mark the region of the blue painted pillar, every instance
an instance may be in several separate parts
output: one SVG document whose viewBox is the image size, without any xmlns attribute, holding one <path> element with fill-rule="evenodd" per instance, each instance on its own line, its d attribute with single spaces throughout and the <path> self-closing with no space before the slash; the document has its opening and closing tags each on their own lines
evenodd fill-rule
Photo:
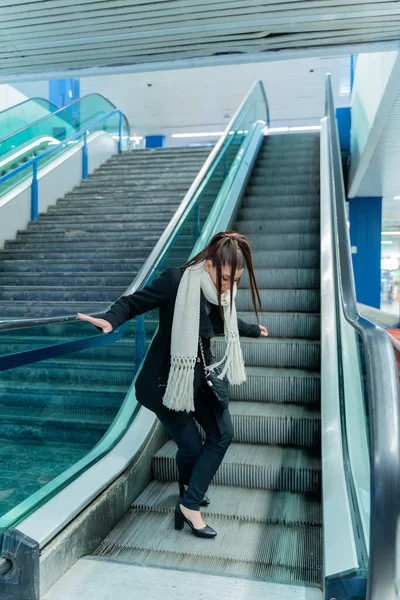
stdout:
<svg viewBox="0 0 400 600">
<path fill-rule="evenodd" d="M 146 136 L 145 141 L 145 148 L 153 148 L 164 147 L 165 145 L 165 136 L 161 135 L 153 135 L 151 136 Z"/>
<path fill-rule="evenodd" d="M 357 197 L 349 201 L 350 236 L 352 249 L 352 255 L 356 289 L 357 301 L 373 307 L 380 308 L 381 274 L 381 239 L 382 217 L 382 197 L 367 197 L 363 198 Z"/>
<path fill-rule="evenodd" d="M 61 108 L 67 105 L 80 97 L 80 79 L 61 79 L 57 80 L 49 80 L 49 101 L 52 102 Z"/>
</svg>

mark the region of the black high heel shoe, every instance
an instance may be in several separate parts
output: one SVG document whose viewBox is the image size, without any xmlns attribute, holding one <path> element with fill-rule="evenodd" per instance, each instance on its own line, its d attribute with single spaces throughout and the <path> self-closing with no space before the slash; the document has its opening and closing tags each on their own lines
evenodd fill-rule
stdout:
<svg viewBox="0 0 400 600">
<path fill-rule="evenodd" d="M 201 507 L 206 507 L 210 504 L 210 500 L 205 494 L 200 504 Z M 185 489 L 183 484 L 179 483 L 179 495 L 182 499 Z"/>
<path fill-rule="evenodd" d="M 179 503 L 175 507 L 175 530 L 182 530 L 185 522 L 189 525 L 193 534 L 197 537 L 202 538 L 214 538 L 218 533 L 210 527 L 206 525 L 205 527 L 200 529 L 196 529 L 190 521 L 191 520 L 187 519 L 181 510 Z"/>
</svg>

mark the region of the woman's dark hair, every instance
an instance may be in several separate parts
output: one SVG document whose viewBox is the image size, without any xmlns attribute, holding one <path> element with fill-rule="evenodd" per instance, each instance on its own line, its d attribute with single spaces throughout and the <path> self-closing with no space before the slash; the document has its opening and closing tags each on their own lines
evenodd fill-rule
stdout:
<svg viewBox="0 0 400 600">
<path fill-rule="evenodd" d="M 219 305 L 221 315 L 223 315 L 221 303 L 222 281 L 222 265 L 226 265 L 231 267 L 230 289 L 230 300 L 232 309 L 233 295 L 233 290 L 235 274 L 237 269 L 244 269 L 246 266 L 248 270 L 253 307 L 258 319 L 257 302 L 261 311 L 262 308 L 259 291 L 256 283 L 252 261 L 252 255 L 250 245 L 246 237 L 233 231 L 226 231 L 214 235 L 208 245 L 199 253 L 181 267 L 183 270 L 210 259 L 217 272 L 217 285 Z"/>
</svg>

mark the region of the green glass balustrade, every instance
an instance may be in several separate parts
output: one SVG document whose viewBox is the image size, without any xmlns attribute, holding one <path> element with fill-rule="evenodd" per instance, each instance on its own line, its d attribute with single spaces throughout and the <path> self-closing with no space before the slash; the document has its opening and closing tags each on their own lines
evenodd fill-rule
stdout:
<svg viewBox="0 0 400 600">
<path fill-rule="evenodd" d="M 1 152 L 1 140 L 12 135 L 26 126 L 43 118 L 54 112 L 59 110 L 59 107 L 43 98 L 31 98 L 0 112 L 0 154 Z"/>
<path fill-rule="evenodd" d="M 59 146 L 57 150 L 39 160 L 37 167 L 41 168 L 82 140 L 83 134 L 66 143 L 62 143 L 84 129 L 90 134 L 103 131 L 112 136 L 119 137 L 119 113 L 101 121 L 101 119 L 116 110 L 115 106 L 100 94 L 90 94 L 77 101 L 42 118 L 0 141 L 0 178 L 55 145 Z M 0 196 L 8 192 L 21 182 L 32 176 L 32 168 L 28 168 L 0 184 Z M 129 124 L 125 116 L 122 116 L 122 149 L 129 147 L 129 137 L 130 131 Z"/>
</svg>

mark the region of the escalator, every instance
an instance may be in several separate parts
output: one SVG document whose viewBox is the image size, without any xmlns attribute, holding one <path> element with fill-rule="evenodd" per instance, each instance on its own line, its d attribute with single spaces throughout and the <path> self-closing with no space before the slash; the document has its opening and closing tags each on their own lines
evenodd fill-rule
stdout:
<svg viewBox="0 0 400 600">
<path fill-rule="evenodd" d="M 0 112 L 0 133 L 1 139 L 11 136 L 19 130 L 24 128 L 28 125 L 60 109 L 58 106 L 43 98 L 30 98 L 16 105 L 10 107 Z M 1 140 L 0 141 L 0 153 L 1 151 Z"/>
<path fill-rule="evenodd" d="M 270 339 L 242 339 L 242 347 L 247 373 L 247 383 L 232 389 L 231 410 L 234 428 L 234 439 L 209 491 L 211 505 L 205 510 L 206 518 L 223 537 L 221 542 L 211 545 L 186 533 L 170 531 L 176 498 L 175 444 L 169 440 L 152 458 L 153 480 L 117 527 L 100 545 L 95 555 L 103 558 L 143 564 L 274 580 L 318 586 L 322 578 L 322 536 L 320 438 L 320 349 L 318 325 L 314 328 L 314 339 L 308 339 L 307 321 L 319 317 L 319 135 L 268 136 L 261 145 L 234 229 L 248 236 L 253 250 L 255 273 L 259 285 L 263 310 L 259 321 L 269 329 Z M 248 279 L 245 278 L 237 295 L 236 304 L 239 315 L 247 321 L 253 321 Z M 218 360 L 223 356 L 224 340 L 216 339 L 213 345 Z M 293 218 L 302 210 L 307 212 L 306 218 Z"/>
<path fill-rule="evenodd" d="M 75 323 L 72 316 L 26 322 L 14 321 L 0 325 L 1 341 L 22 331 L 25 345 L 0 356 L 1 386 L 17 369 L 39 369 L 49 361 L 75 357 L 82 370 L 81 381 L 97 387 L 95 404 L 97 419 L 109 406 L 100 389 L 120 385 L 120 395 L 111 392 L 115 410 L 113 423 L 96 443 L 90 436 L 90 425 L 78 426 L 89 407 L 76 393 L 74 375 L 63 378 L 69 400 L 57 396 L 58 381 L 48 373 L 37 380 L 37 398 L 30 402 L 43 405 L 44 418 L 37 435 L 22 433 L 19 450 L 4 442 L 0 454 L 5 466 L 12 456 L 19 456 L 19 474 L 5 470 L 0 499 L 30 473 L 37 488 L 18 502 L 10 501 L 1 519 L 0 589 L 5 600 L 18 588 L 25 599 L 64 600 L 80 595 L 88 600 L 112 597 L 181 597 L 177 585 L 188 586 L 193 597 L 209 588 L 234 598 L 232 586 L 255 597 L 364 599 L 395 599 L 395 557 L 399 499 L 398 388 L 394 358 L 387 335 L 356 315 L 338 144 L 330 82 L 328 78 L 327 109 L 320 134 L 263 136 L 269 113 L 262 84 L 257 83 L 249 93 L 126 293 L 141 289 L 167 266 L 181 264 L 205 245 L 215 232 L 233 227 L 250 237 L 263 308 L 260 319 L 271 335 L 265 340 L 241 340 L 249 380 L 232 394 L 231 408 L 235 438 L 209 491 L 211 502 L 204 514 L 219 535 L 210 543 L 173 529 L 173 510 L 177 495 L 173 445 L 152 413 L 137 406 L 133 382 L 158 323 L 157 312 L 147 313 L 106 336 L 94 332 L 87 323 Z M 236 299 L 241 318 L 252 320 L 246 275 Z M 89 378 L 84 366 L 89 356 L 100 357 L 101 366 Z M 123 377 L 116 367 L 122 354 L 132 359 L 131 371 Z M 75 443 L 88 443 L 74 463 Z M 49 465 L 59 461 L 59 475 L 46 474 Z M 66 438 L 69 423 L 75 424 L 76 438 Z M 221 355 L 222 341 L 213 339 L 216 355 Z M 18 432 L 18 422 L 10 416 L 10 431 Z M 21 409 L 33 408 L 26 397 L 20 400 Z M 10 402 L 10 391 L 3 395 L 3 406 Z M 49 416 L 58 414 L 58 430 Z M 46 335 L 48 344 L 34 342 Z"/>
<path fill-rule="evenodd" d="M 121 149 L 129 148 L 129 125 L 126 119 L 109 100 L 99 94 L 89 94 L 60 109 L 53 110 L 15 130 L 0 139 L 0 197 L 11 191 L 19 184 L 32 177 L 32 168 L 22 168 L 32 163 L 33 159 L 40 157 L 37 162 L 37 169 L 42 168 L 61 156 L 75 146 L 81 144 L 85 137 L 93 136 L 100 132 L 105 132 L 116 138 L 120 138 Z"/>
</svg>

